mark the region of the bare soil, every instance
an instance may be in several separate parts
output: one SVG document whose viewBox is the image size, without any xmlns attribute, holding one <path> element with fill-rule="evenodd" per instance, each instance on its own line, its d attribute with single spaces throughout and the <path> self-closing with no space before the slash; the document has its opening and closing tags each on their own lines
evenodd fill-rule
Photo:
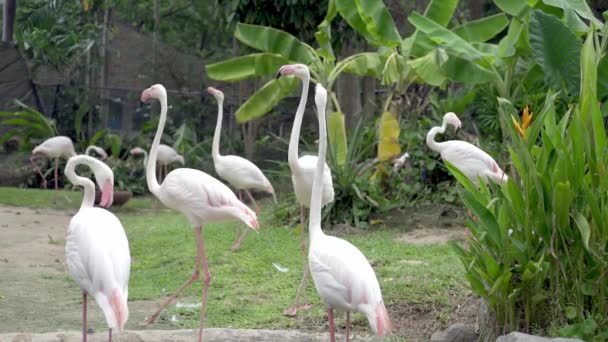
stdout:
<svg viewBox="0 0 608 342">
<path fill-rule="evenodd" d="M 42 210 L 18 207 L 0 206 L 0 334 L 20 332 L 36 333 L 58 331 L 69 331 L 78 332 L 81 327 L 81 293 L 77 284 L 69 279 L 64 260 L 65 233 L 71 217 L 77 210 Z M 452 239 L 461 239 L 464 235 L 464 216 L 460 209 L 449 207 L 429 207 L 398 213 L 383 218 L 384 224 L 395 227 L 402 227 L 403 232 L 397 240 L 410 243 L 443 243 Z M 441 319 L 441 310 L 431 307 L 423 311 L 412 303 L 396 303 L 389 308 L 396 335 L 415 341 L 426 341 L 434 331 L 445 327 L 446 321 Z M 458 309 L 450 315 L 446 325 L 458 322 L 474 325 L 479 307 L 479 299 L 471 295 L 466 298 L 454 296 L 453 300 Z M 129 301 L 130 316 L 126 330 L 138 330 L 143 328 L 138 324 L 157 306 L 158 300 Z M 88 320 L 89 328 L 102 335 L 107 329 L 104 320 L 93 300 L 89 300 Z M 146 329 L 170 329 L 161 322 L 153 324 Z M 15 334 L 0 336 L 0 340 L 21 340 Z M 131 339 L 127 333 L 118 340 L 127 341 L 141 341 L 141 336 Z M 54 337 L 47 340 L 64 340 Z"/>
</svg>

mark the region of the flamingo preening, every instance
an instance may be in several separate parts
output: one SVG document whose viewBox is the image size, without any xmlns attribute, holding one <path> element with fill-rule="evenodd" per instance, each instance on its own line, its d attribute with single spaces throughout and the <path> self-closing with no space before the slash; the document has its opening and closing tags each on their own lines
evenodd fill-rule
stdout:
<svg viewBox="0 0 608 342">
<path fill-rule="evenodd" d="M 285 65 L 280 68 L 277 76 L 285 76 L 292 75 L 302 80 L 302 94 L 296 112 L 290 139 L 288 155 L 288 160 L 292 175 L 292 181 L 296 198 L 300 205 L 300 223 L 302 228 L 301 239 L 301 245 L 303 276 L 292 306 L 284 311 L 285 315 L 293 316 L 297 314 L 298 307 L 297 305 L 299 296 L 304 292 L 304 303 L 300 308 L 306 309 L 310 307 L 307 303 L 305 290 L 308 276 L 308 269 L 306 261 L 306 243 L 304 230 L 305 224 L 304 208 L 311 206 L 311 195 L 315 169 L 318 157 L 309 155 L 298 157 L 298 149 L 300 130 L 306 105 L 310 80 L 310 73 L 308 67 L 302 64 L 292 64 L 290 65 Z M 324 164 L 322 196 L 322 204 L 326 205 L 334 200 L 334 192 L 331 171 L 327 164 Z"/>
<path fill-rule="evenodd" d="M 231 220 L 240 220 L 249 227 L 257 231 L 259 227 L 256 214 L 239 200 L 229 188 L 218 180 L 199 170 L 184 168 L 175 169 L 169 173 L 160 185 L 155 175 L 160 141 L 167 117 L 167 96 L 165 88 L 160 83 L 143 90 L 140 101 L 145 102 L 150 99 L 156 99 L 160 102 L 161 110 L 159 124 L 152 144 L 146 169 L 146 179 L 149 190 L 166 206 L 183 214 L 190 222 L 194 228 L 197 245 L 196 262 L 193 275 L 170 296 L 164 300 L 156 311 L 144 321 L 146 325 L 153 322 L 163 309 L 182 291 L 199 278 L 201 262 L 204 270 L 202 303 L 198 341 L 202 341 L 205 316 L 205 310 L 211 276 L 208 266 L 202 232 L 202 224 Z"/>
<path fill-rule="evenodd" d="M 92 157 L 84 155 L 70 157 L 65 168 L 65 174 L 71 182 L 84 188 L 84 196 L 79 212 L 70 220 L 66 241 L 66 262 L 69 273 L 82 289 L 82 316 L 83 320 L 82 335 L 82 341 L 86 342 L 87 336 L 86 319 L 87 295 L 92 295 L 103 312 L 109 328 L 109 341 L 112 341 L 112 329 L 122 330 L 128 318 L 128 312 L 127 301 L 131 259 L 128 241 L 121 223 L 114 214 L 102 208 L 93 207 L 95 195 L 95 185 L 90 179 L 79 176 L 74 172 L 77 165 L 83 164 L 92 169 L 96 180 L 102 192 L 100 206 L 109 208 L 113 199 L 113 174 L 111 169 L 104 163 Z"/>
<path fill-rule="evenodd" d="M 324 183 L 323 175 L 325 171 L 324 164 L 327 146 L 327 137 L 325 119 L 327 92 L 321 85 L 317 83 L 315 99 L 318 113 L 319 129 L 319 153 L 314 175 L 309 222 L 310 245 L 308 257 L 309 266 L 313 281 L 321 300 L 327 309 L 330 337 L 331 342 L 335 342 L 335 331 L 333 310 L 346 311 L 347 316 L 345 333 L 347 342 L 349 341 L 350 323 L 350 311 L 362 312 L 367 318 L 374 333 L 381 337 L 391 333 L 392 328 L 389 316 L 384 304 L 379 284 L 375 274 L 369 262 L 359 249 L 350 243 L 342 239 L 324 234 L 321 228 L 322 195 Z"/>
<path fill-rule="evenodd" d="M 104 149 L 98 146 L 94 145 L 89 145 L 86 149 L 84 154 L 88 156 L 90 152 L 94 151 L 99 157 L 99 159 L 104 160 L 108 158 L 107 154 Z"/>
<path fill-rule="evenodd" d="M 461 171 L 472 182 L 479 186 L 478 177 L 485 179 L 490 179 L 499 184 L 507 181 L 508 177 L 493 158 L 484 151 L 468 142 L 459 140 L 452 140 L 441 142 L 434 141 L 437 133 L 444 133 L 448 124 L 452 125 L 457 129 L 461 126 L 461 122 L 457 116 L 453 112 L 449 112 L 444 115 L 442 125 L 434 127 L 427 133 L 426 142 L 429 147 L 433 150 L 440 153 L 443 160 L 449 162 Z"/>
<path fill-rule="evenodd" d="M 216 173 L 231 185 L 238 190 L 240 200 L 242 201 L 242 192 L 244 191 L 255 206 L 257 215 L 260 209 L 249 189 L 254 189 L 266 191 L 273 195 L 274 202 L 277 203 L 276 197 L 272 185 L 260 169 L 250 161 L 239 156 L 233 155 L 220 155 L 219 150 L 220 139 L 223 116 L 223 109 L 224 93 L 212 87 L 207 88 L 208 94 L 214 96 L 218 103 L 218 116 L 212 146 L 212 156 Z M 241 235 L 238 225 L 235 237 L 235 242 L 231 249 L 234 253 L 240 246 L 241 242 L 248 231 L 246 228 Z"/>
<path fill-rule="evenodd" d="M 42 178 L 43 186 L 46 190 L 47 186 L 47 182 L 44 175 L 38 166 L 35 161 L 37 155 L 43 155 L 50 159 L 54 159 L 55 164 L 54 171 L 55 195 L 58 189 L 58 176 L 59 158 L 69 158 L 76 155 L 73 143 L 69 137 L 63 136 L 56 136 L 46 140 L 34 148 L 30 160 L 34 167 Z"/>
</svg>

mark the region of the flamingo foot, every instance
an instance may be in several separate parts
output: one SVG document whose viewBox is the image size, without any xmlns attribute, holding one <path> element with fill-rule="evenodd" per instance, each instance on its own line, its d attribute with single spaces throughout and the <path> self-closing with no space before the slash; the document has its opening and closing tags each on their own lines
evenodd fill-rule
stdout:
<svg viewBox="0 0 608 342">
<path fill-rule="evenodd" d="M 240 240 L 236 242 L 235 242 L 233 246 L 231 248 L 231 252 L 236 252 L 240 247 Z"/>
<path fill-rule="evenodd" d="M 312 306 L 311 304 L 306 303 L 302 305 L 297 309 L 300 310 L 308 310 L 313 307 Z"/>
<path fill-rule="evenodd" d="M 295 316 L 296 316 L 298 309 L 295 305 L 292 305 L 292 306 L 288 308 L 283 311 L 283 315 L 292 317 Z"/>
</svg>

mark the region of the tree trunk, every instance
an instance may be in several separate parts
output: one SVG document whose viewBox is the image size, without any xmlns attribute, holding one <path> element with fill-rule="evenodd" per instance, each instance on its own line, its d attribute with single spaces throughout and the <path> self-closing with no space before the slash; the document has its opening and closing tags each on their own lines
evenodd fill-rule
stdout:
<svg viewBox="0 0 608 342">
<path fill-rule="evenodd" d="M 3 21 L 3 35 L 2 40 L 5 42 L 12 42 L 13 40 L 14 23 L 16 10 L 16 0 L 4 0 Z"/>
<path fill-rule="evenodd" d="M 336 93 L 341 109 L 345 115 L 345 123 L 348 130 L 355 127 L 360 117 L 362 108 L 361 101 L 361 91 L 360 80 L 357 76 L 345 73 L 342 73 L 339 77 L 336 83 L 337 88 Z M 341 57 L 343 59 L 355 53 L 357 46 L 352 41 L 345 44 L 342 50 Z"/>
<path fill-rule="evenodd" d="M 158 68 L 157 64 L 158 56 L 159 32 L 160 24 L 160 0 L 154 0 L 154 21 L 153 44 L 154 48 L 153 55 L 153 62 L 154 76 L 157 80 L 157 72 Z"/>
<path fill-rule="evenodd" d="M 107 50 L 108 40 L 108 34 L 110 23 L 111 13 L 111 9 L 108 5 L 104 11 L 103 25 L 100 50 L 101 64 L 102 62 L 99 78 L 99 96 L 101 103 L 100 111 L 101 110 L 100 116 L 102 123 L 102 127 L 107 127 L 109 119 L 109 98 L 110 98 L 108 89 L 108 55 Z"/>
</svg>

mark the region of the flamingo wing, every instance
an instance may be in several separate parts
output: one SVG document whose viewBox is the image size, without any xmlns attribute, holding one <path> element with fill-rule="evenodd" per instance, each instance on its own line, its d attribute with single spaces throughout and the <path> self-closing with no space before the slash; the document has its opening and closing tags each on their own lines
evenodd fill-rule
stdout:
<svg viewBox="0 0 608 342">
<path fill-rule="evenodd" d="M 269 181 L 263 173 L 253 162 L 241 157 L 233 155 L 220 156 L 215 163 L 215 169 L 219 176 L 238 189 L 251 189 L 268 190 L 271 185 Z"/>
<path fill-rule="evenodd" d="M 294 188 L 299 202 L 309 208 L 315 169 L 318 158 L 318 156 L 307 155 L 299 158 L 298 162 L 299 164 L 299 170 L 292 170 L 292 180 L 294 184 Z M 334 200 L 334 190 L 331 170 L 325 162 L 324 166 L 323 179 L 323 187 L 322 202 L 324 206 Z"/>
<path fill-rule="evenodd" d="M 491 174 L 497 174 L 501 175 L 504 173 L 493 158 L 484 151 L 468 142 L 457 140 L 444 142 L 445 148 L 440 152 L 443 159 L 448 161 L 464 173 L 474 184 L 478 184 L 477 178 L 478 176 L 484 178 Z"/>
</svg>

